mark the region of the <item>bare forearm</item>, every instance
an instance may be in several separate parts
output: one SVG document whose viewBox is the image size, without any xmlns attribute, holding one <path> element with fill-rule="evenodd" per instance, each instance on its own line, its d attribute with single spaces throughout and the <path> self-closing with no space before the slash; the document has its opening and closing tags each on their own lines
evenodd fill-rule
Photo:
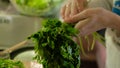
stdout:
<svg viewBox="0 0 120 68">
<path fill-rule="evenodd" d="M 111 28 L 118 30 L 116 31 L 120 32 L 120 16 L 116 15 L 115 16 L 113 20 L 113 25 L 112 23 L 113 27 Z"/>
</svg>

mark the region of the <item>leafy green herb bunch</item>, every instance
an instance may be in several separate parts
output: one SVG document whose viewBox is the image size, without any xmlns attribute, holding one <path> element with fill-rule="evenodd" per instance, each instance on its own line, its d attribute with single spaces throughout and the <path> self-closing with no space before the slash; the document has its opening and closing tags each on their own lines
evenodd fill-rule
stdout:
<svg viewBox="0 0 120 68">
<path fill-rule="evenodd" d="M 77 46 L 77 42 L 76 44 L 72 39 L 73 36 L 76 36 L 77 32 L 78 34 L 78 30 L 76 30 L 76 29 L 72 27 L 72 25 L 64 23 L 63 23 L 57 19 L 48 19 L 42 22 L 42 27 L 38 32 L 34 34 L 29 37 L 28 38 L 28 39 L 32 39 L 34 41 L 35 45 L 35 47 L 34 47 L 36 55 L 35 55 L 34 59 L 41 64 L 43 64 L 43 67 L 46 68 L 80 68 L 80 48 L 78 44 Z"/>
</svg>

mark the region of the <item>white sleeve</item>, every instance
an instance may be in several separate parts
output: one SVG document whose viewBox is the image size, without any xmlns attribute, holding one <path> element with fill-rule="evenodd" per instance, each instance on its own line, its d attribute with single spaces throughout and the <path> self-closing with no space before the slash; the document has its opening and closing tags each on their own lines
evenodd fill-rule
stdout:
<svg viewBox="0 0 120 68">
<path fill-rule="evenodd" d="M 102 7 L 108 10 L 111 10 L 112 8 L 113 0 L 89 0 L 88 6 L 89 8 L 98 7 Z"/>
<path fill-rule="evenodd" d="M 115 30 L 114 30 L 110 28 L 109 27 L 106 31 L 106 36 L 105 34 L 106 40 L 106 49 L 107 47 L 106 52 L 107 52 L 106 55 L 107 53 L 106 62 L 106 68 L 120 68 L 120 42 L 119 44 L 120 39 L 118 37 L 115 41 L 116 35 L 116 34 Z"/>
</svg>

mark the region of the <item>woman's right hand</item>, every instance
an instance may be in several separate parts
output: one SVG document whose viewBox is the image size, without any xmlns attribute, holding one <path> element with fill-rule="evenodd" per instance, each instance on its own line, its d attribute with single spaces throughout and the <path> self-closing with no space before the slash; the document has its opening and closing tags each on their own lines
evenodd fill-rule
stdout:
<svg viewBox="0 0 120 68">
<path fill-rule="evenodd" d="M 98 8 L 100 7 L 96 8 L 90 8 L 86 9 L 79 13 L 71 17 L 65 19 L 64 21 L 68 23 L 75 23 L 75 28 L 79 29 L 80 30 L 80 34 L 85 36 L 86 35 L 92 34 L 92 33 L 105 28 L 110 28 L 115 29 L 119 31 L 120 31 L 120 25 L 119 27 L 120 22 L 119 24 L 120 20 L 120 16 L 118 16 L 118 15 L 103 8 Z"/>
</svg>

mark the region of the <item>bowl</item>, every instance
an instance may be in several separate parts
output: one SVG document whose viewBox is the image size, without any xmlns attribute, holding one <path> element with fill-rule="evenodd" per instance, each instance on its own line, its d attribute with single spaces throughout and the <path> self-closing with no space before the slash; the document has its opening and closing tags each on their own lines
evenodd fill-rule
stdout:
<svg viewBox="0 0 120 68">
<path fill-rule="evenodd" d="M 47 15 L 52 13 L 51 12 L 51 10 L 54 14 L 53 10 L 57 9 L 55 8 L 58 4 L 62 2 L 62 0 L 10 0 L 10 1 L 12 4 L 16 9 L 16 10 L 22 14 L 33 16 L 43 16 L 47 14 Z"/>
</svg>

